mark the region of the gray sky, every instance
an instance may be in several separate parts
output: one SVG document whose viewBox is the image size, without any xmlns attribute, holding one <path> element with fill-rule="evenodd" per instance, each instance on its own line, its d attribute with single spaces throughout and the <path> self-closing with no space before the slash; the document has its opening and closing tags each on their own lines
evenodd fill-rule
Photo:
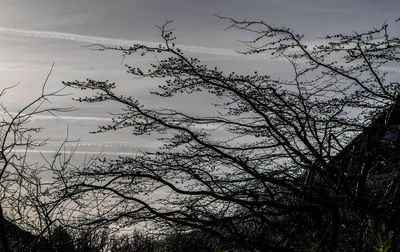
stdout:
<svg viewBox="0 0 400 252">
<path fill-rule="evenodd" d="M 101 53 L 81 46 L 89 44 L 80 37 L 66 40 L 61 33 L 66 33 L 114 39 L 160 42 L 159 31 L 154 25 L 162 24 L 165 20 L 173 19 L 179 44 L 202 48 L 187 53 L 205 60 L 207 64 L 222 65 L 225 70 L 262 70 L 266 72 L 278 74 L 284 71 L 281 64 L 269 60 L 247 59 L 219 53 L 243 48 L 238 40 L 247 38 L 248 34 L 233 30 L 223 30 L 228 25 L 211 14 L 256 20 L 263 20 L 274 25 L 284 25 L 306 35 L 305 39 L 310 41 L 327 34 L 343 32 L 364 31 L 374 26 L 380 26 L 386 21 L 391 23 L 400 16 L 400 1 L 391 0 L 241 0 L 58 0 L 0 0 L 1 13 L 0 18 L 0 70 L 0 87 L 4 87 L 20 82 L 19 87 L 9 93 L 2 101 L 12 110 L 21 105 L 21 101 L 26 101 L 40 92 L 40 87 L 54 61 L 55 67 L 48 84 L 50 90 L 60 86 L 62 80 L 82 80 L 89 77 L 101 80 L 107 79 L 118 82 L 124 91 L 151 105 L 162 106 L 159 99 L 145 94 L 155 84 L 148 81 L 134 80 L 125 72 L 125 68 L 120 64 L 121 56 L 114 52 Z M 93 150 L 118 151 L 124 152 L 136 147 L 148 145 L 145 139 L 127 143 L 126 139 L 122 134 L 95 136 L 86 133 L 91 130 L 107 115 L 103 112 L 111 109 L 106 105 L 98 105 L 89 109 L 84 106 L 58 120 L 43 117 L 39 121 L 47 128 L 46 135 L 59 140 L 64 133 L 68 122 L 71 135 L 81 139 L 83 145 L 93 143 Z M 34 31 L 54 32 L 40 38 L 34 36 Z M 68 97 L 56 101 L 63 105 L 74 105 Z M 208 49 L 215 54 L 198 53 L 205 48 L 220 48 L 224 50 Z M 142 60 L 130 59 L 130 64 L 146 64 Z M 60 39 L 46 38 L 55 33 Z M 24 30 L 15 32 L 13 29 Z"/>
</svg>

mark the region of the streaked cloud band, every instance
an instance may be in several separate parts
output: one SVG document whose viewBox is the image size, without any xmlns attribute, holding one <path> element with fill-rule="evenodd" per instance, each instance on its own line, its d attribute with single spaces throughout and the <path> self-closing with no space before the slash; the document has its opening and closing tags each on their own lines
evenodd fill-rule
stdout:
<svg viewBox="0 0 400 252">
<path fill-rule="evenodd" d="M 47 31 L 29 30 L 18 29 L 6 27 L 0 27 L 0 34 L 4 34 L 16 36 L 29 37 L 41 38 L 50 39 L 67 40 L 86 43 L 91 44 L 99 44 L 111 46 L 118 46 L 127 47 L 132 46 L 135 44 L 142 44 L 148 46 L 154 47 L 158 47 L 159 43 L 144 41 L 119 39 L 103 37 L 82 35 L 78 34 L 58 32 Z M 184 45 L 176 45 L 181 49 L 185 51 L 195 53 L 216 55 L 225 56 L 238 56 L 242 55 L 233 50 L 221 48 L 213 48 L 196 46 Z"/>
</svg>

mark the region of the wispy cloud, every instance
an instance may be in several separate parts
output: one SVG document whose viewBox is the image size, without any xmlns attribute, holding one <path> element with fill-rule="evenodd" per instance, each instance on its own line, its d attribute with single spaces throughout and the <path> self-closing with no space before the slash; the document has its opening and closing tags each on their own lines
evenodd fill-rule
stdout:
<svg viewBox="0 0 400 252">
<path fill-rule="evenodd" d="M 119 39 L 103 37 L 82 35 L 78 34 L 58 32 L 47 31 L 29 30 L 18 29 L 5 27 L 0 27 L 0 34 L 6 34 L 16 36 L 30 37 L 50 39 L 68 40 L 73 41 L 82 42 L 90 44 L 99 44 L 111 46 L 118 46 L 127 47 L 132 46 L 135 44 L 142 44 L 148 46 L 154 47 L 158 47 L 159 43 L 144 41 Z M 221 48 L 215 48 L 195 46 L 185 45 L 176 45 L 181 49 L 185 51 L 195 53 L 216 55 L 225 56 L 240 56 L 242 55 L 233 50 Z"/>
<path fill-rule="evenodd" d="M 85 149 L 94 148 L 110 149 L 121 148 L 133 150 L 132 149 L 138 150 L 141 149 L 152 149 L 161 147 L 163 144 L 159 141 L 142 143 L 132 142 L 118 142 L 120 141 L 106 142 L 100 141 L 96 142 L 74 141 L 70 142 L 56 141 L 46 141 L 44 146 L 47 148 L 50 148 L 62 146 L 62 145 L 69 148 L 74 148 L 72 147 L 78 146 L 81 148 L 87 148 Z"/>
<path fill-rule="evenodd" d="M 138 152 L 137 153 L 133 152 L 118 152 L 98 151 L 94 151 L 96 152 L 90 151 L 63 151 L 63 153 L 68 154 L 88 155 L 108 155 L 127 156 L 136 156 L 142 154 Z M 59 153 L 55 150 L 13 150 L 13 152 L 18 153 L 34 153 L 51 154 L 55 154 Z"/>
<path fill-rule="evenodd" d="M 112 122 L 112 118 L 110 117 L 103 117 L 85 116 L 65 116 L 43 115 L 36 115 L 31 119 L 48 120 L 66 120 L 71 121 L 69 120 L 86 121 L 97 121 Z M 10 114 L 14 114 L 16 113 L 12 113 Z"/>
<path fill-rule="evenodd" d="M 97 121 L 112 122 L 112 118 L 110 117 L 105 117 L 85 116 L 72 116 L 56 115 L 58 116 L 41 114 L 37 114 L 33 116 L 32 116 L 31 120 L 66 120 L 68 121 L 72 120 L 83 121 Z M 16 112 L 7 112 L 2 111 L 1 113 L 0 111 L 0 116 L 7 116 L 9 115 L 14 116 L 18 113 Z M 22 114 L 22 116 L 27 116 L 27 114 Z"/>
<path fill-rule="evenodd" d="M 400 73 L 400 67 L 396 66 L 382 66 L 384 67 L 380 67 L 380 70 L 387 72 L 391 72 Z"/>
</svg>

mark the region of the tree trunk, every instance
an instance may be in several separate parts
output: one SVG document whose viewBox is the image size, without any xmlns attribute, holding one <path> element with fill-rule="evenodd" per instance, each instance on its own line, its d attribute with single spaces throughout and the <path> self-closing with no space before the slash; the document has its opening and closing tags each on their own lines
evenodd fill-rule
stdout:
<svg viewBox="0 0 400 252">
<path fill-rule="evenodd" d="M 5 225 L 5 218 L 4 218 L 2 206 L 0 204 L 0 237 L 2 245 L 4 252 L 11 252 L 7 238 L 7 231 Z"/>
<path fill-rule="evenodd" d="M 331 231 L 331 244 L 330 246 L 333 252 L 338 250 L 338 246 L 339 222 L 339 215 L 338 210 L 336 205 L 331 211 L 331 226 L 332 224 Z"/>
</svg>

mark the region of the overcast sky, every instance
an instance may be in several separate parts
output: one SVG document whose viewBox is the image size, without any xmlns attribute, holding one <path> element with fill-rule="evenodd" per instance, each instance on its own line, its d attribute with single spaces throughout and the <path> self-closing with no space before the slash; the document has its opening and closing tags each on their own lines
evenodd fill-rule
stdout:
<svg viewBox="0 0 400 252">
<path fill-rule="evenodd" d="M 55 66 L 48 84 L 50 90 L 60 86 L 62 80 L 82 80 L 88 77 L 103 80 L 108 79 L 118 82 L 124 91 L 150 104 L 156 104 L 159 100 L 146 94 L 148 87 L 152 87 L 153 82 L 134 80 L 126 73 L 119 54 L 114 52 L 101 53 L 82 46 L 89 44 L 90 38 L 102 41 L 106 38 L 119 43 L 129 40 L 148 42 L 160 42 L 159 31 L 155 26 L 161 24 L 166 20 L 174 20 L 175 33 L 178 38 L 177 43 L 188 46 L 187 53 L 205 60 L 209 64 L 222 65 L 224 69 L 249 71 L 255 69 L 278 74 L 285 71 L 270 60 L 250 59 L 230 55 L 234 50 L 243 49 L 238 41 L 249 35 L 238 31 L 224 29 L 227 25 L 212 14 L 256 20 L 263 20 L 271 24 L 288 26 L 297 32 L 305 34 L 305 40 L 312 41 L 327 34 L 343 32 L 364 31 L 374 26 L 380 26 L 386 21 L 392 24 L 394 20 L 400 17 L 400 1 L 391 0 L 241 0 L 44 0 L 0 0 L 1 13 L 0 20 L 0 87 L 5 87 L 19 82 L 20 86 L 1 99 L 12 111 L 40 92 L 40 88 L 53 62 Z M 133 142 L 119 135 L 93 136 L 86 133 L 105 118 L 109 109 L 105 104 L 88 109 L 83 107 L 57 120 L 41 117 L 40 123 L 52 129 L 46 130 L 46 135 L 58 139 L 64 134 L 68 122 L 71 135 L 81 138 L 82 144 L 87 146 L 92 145 L 106 151 L 124 152 L 147 144 L 146 140 Z M 63 105 L 72 105 L 70 97 L 57 101 Z M 128 62 L 134 64 L 146 63 L 133 59 Z"/>
</svg>

